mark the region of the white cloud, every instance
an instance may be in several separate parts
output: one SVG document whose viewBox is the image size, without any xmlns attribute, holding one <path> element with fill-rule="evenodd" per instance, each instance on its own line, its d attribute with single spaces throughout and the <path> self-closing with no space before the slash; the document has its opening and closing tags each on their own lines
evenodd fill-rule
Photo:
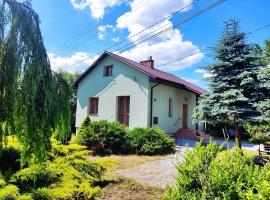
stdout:
<svg viewBox="0 0 270 200">
<path fill-rule="evenodd" d="M 106 26 L 99 26 L 98 29 L 98 37 L 100 40 L 104 40 L 106 30 Z"/>
<path fill-rule="evenodd" d="M 121 39 L 118 37 L 115 38 L 112 38 L 112 41 L 117 42 Z"/>
<path fill-rule="evenodd" d="M 130 41 L 136 43 L 138 38 L 142 37 L 151 32 L 160 28 L 156 33 L 164 29 L 164 27 L 169 27 L 173 26 L 172 22 L 168 20 L 163 21 L 162 23 L 152 29 L 145 31 L 141 34 L 136 35 L 135 37 L 130 37 L 139 31 L 153 24 L 159 20 L 169 15 L 175 11 L 182 8 L 187 5 L 191 4 L 193 0 L 177 0 L 155 1 L 153 0 L 139 9 L 134 9 L 135 5 L 136 5 L 142 0 L 134 0 L 131 4 L 131 10 L 118 18 L 117 23 L 117 27 L 122 29 L 126 28 L 129 32 Z M 140 44 L 134 48 L 123 53 L 122 55 L 138 61 L 141 60 L 145 60 L 148 56 L 152 56 L 156 63 L 156 66 L 160 65 L 169 61 L 178 59 L 192 54 L 196 52 L 200 52 L 199 48 L 190 41 L 185 41 L 183 38 L 183 34 L 177 29 L 171 29 L 165 33 L 158 36 L 145 42 Z M 203 57 L 203 53 L 199 53 L 194 55 L 180 61 L 170 64 L 167 66 L 162 66 L 157 68 L 168 71 L 176 71 L 190 66 L 200 61 Z M 190 9 L 186 9 L 182 12 L 189 10 Z"/>
<path fill-rule="evenodd" d="M 202 74 L 203 78 L 208 78 L 212 77 L 212 74 L 203 69 L 199 68 L 194 71 L 194 72 Z"/>
<path fill-rule="evenodd" d="M 107 7 L 111 7 L 122 4 L 122 3 L 126 1 L 127 0 L 70 0 L 74 8 L 84 10 L 82 9 L 88 8 L 90 9 L 92 17 L 98 19 L 103 18 L 104 14 L 105 14 L 105 10 Z"/>
<path fill-rule="evenodd" d="M 104 40 L 105 38 L 106 31 L 110 29 L 112 32 L 116 32 L 117 28 L 112 25 L 108 25 L 110 24 L 106 25 L 100 26 L 98 28 L 98 37 L 100 40 Z"/>
<path fill-rule="evenodd" d="M 97 56 L 93 56 L 93 55 L 82 52 L 77 52 L 69 56 L 64 57 L 62 56 L 57 55 L 51 52 L 48 53 L 48 54 L 50 61 L 51 66 L 53 71 L 58 71 L 62 70 L 72 72 L 81 72 L 86 69 L 89 65 L 93 63 L 96 58 L 97 60 Z M 86 58 L 90 58 L 86 60 L 85 61 Z"/>
<path fill-rule="evenodd" d="M 191 83 L 197 83 L 201 81 L 198 79 L 192 79 L 184 77 L 180 77 L 183 79 Z"/>
</svg>

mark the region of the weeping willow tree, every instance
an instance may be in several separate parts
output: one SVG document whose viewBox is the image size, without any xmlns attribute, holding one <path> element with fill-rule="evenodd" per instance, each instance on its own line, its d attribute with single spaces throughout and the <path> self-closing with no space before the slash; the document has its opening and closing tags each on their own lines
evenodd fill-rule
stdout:
<svg viewBox="0 0 270 200">
<path fill-rule="evenodd" d="M 50 138 L 55 128 L 61 132 L 65 131 L 66 122 L 70 119 L 63 119 L 68 111 L 63 112 L 67 106 L 69 94 L 63 95 L 67 90 L 60 88 L 64 85 L 57 75 L 53 76 L 41 33 L 39 25 L 39 17 L 32 8 L 30 2 L 26 1 L 22 3 L 14 0 L 0 0 L 1 7 L 0 16 L 0 148 L 2 147 L 8 135 L 16 135 L 22 146 L 22 164 L 26 163 L 41 162 L 45 160 L 50 146 Z"/>
<path fill-rule="evenodd" d="M 72 114 L 71 110 L 72 92 L 70 86 L 66 80 L 64 78 L 62 73 L 54 73 L 54 90 L 56 95 L 54 96 L 55 98 L 55 102 L 56 108 L 55 108 L 57 112 L 54 113 L 56 118 L 55 123 L 56 121 L 55 128 L 55 137 L 56 139 L 64 144 L 68 143 L 67 142 L 71 137 L 71 126 Z"/>
</svg>

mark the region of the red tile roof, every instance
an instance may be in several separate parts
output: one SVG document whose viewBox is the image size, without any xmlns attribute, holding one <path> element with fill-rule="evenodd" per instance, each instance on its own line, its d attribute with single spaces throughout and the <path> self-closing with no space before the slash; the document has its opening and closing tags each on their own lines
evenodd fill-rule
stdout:
<svg viewBox="0 0 270 200">
<path fill-rule="evenodd" d="M 160 70 L 145 66 L 141 64 L 131 60 L 107 51 L 106 51 L 77 79 L 75 81 L 73 84 L 74 87 L 77 87 L 80 81 L 97 65 L 104 56 L 109 55 L 120 61 L 129 65 L 146 74 L 152 78 L 154 79 L 158 79 L 169 82 L 176 85 L 176 86 L 180 86 L 185 88 L 197 94 L 202 94 L 206 92 L 207 91 L 195 85 L 176 76 L 162 71 Z"/>
</svg>

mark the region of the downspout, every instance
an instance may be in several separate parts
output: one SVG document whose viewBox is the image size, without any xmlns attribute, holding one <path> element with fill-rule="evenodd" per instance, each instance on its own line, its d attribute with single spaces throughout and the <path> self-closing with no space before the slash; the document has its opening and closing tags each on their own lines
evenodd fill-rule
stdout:
<svg viewBox="0 0 270 200">
<path fill-rule="evenodd" d="M 198 106 L 199 95 L 197 93 L 196 96 L 196 106 Z M 198 119 L 196 119 L 196 133 L 198 130 Z"/>
<path fill-rule="evenodd" d="M 156 84 L 151 87 L 150 94 L 150 127 L 152 128 L 153 121 L 152 117 L 153 119 L 153 89 L 161 83 L 158 83 Z"/>
</svg>

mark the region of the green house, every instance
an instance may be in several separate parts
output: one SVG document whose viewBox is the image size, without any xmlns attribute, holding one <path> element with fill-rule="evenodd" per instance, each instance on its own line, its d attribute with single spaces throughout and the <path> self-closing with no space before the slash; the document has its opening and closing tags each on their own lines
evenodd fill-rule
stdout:
<svg viewBox="0 0 270 200">
<path fill-rule="evenodd" d="M 175 133 L 180 129 L 195 130 L 202 129 L 202 126 L 192 123 L 192 112 L 201 94 L 205 93 L 205 90 L 193 84 L 171 74 L 155 69 L 154 62 L 151 57 L 147 60 L 138 63 L 110 52 L 105 52 L 74 82 L 74 86 L 78 89 L 77 107 L 76 114 L 76 127 L 79 128 L 84 119 L 88 116 L 93 120 L 99 120 L 103 119 L 111 121 L 118 121 L 130 128 L 139 127 L 159 127 L 167 133 Z"/>
</svg>

